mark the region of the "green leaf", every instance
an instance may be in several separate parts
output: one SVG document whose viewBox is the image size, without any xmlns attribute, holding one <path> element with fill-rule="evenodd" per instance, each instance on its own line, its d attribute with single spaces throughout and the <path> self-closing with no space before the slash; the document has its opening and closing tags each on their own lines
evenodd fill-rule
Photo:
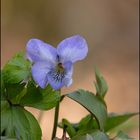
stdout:
<svg viewBox="0 0 140 140">
<path fill-rule="evenodd" d="M 9 108 L 9 105 L 7 101 L 1 101 L 1 134 L 7 126 L 10 128 L 11 128 L 11 123 L 8 122 L 11 122 L 11 117 L 12 119 L 11 114 L 11 112 Z"/>
<path fill-rule="evenodd" d="M 82 130 L 80 129 L 91 129 L 98 128 L 98 125 L 95 119 L 92 118 L 94 117 L 90 114 L 88 115 L 82 119 L 81 120 L 79 123 L 78 128 L 78 129 Z"/>
<path fill-rule="evenodd" d="M 25 89 L 25 87 L 26 83 L 17 83 L 13 84 L 9 83 L 4 83 L 3 77 L 3 73 L 5 72 L 1 72 L 1 89 L 2 87 L 1 94 L 1 98 L 2 96 L 1 100 L 3 100 L 7 99 L 11 101 L 11 102 L 15 104 L 18 103 L 19 98 L 21 95 L 21 94 Z M 18 98 L 18 99 L 15 98 L 19 97 Z"/>
<path fill-rule="evenodd" d="M 8 102 L 4 100 L 2 100 L 1 103 L 1 111 L 2 111 L 6 110 L 9 106 Z"/>
<path fill-rule="evenodd" d="M 87 135 L 78 135 L 71 139 L 74 140 L 109 140 L 109 137 L 104 133 L 98 130 L 95 130 L 94 132 L 86 134 Z"/>
<path fill-rule="evenodd" d="M 138 114 L 139 113 L 129 113 L 119 114 L 111 113 L 108 117 L 106 122 L 105 129 L 106 132 L 109 131 L 114 128 L 118 126 L 126 121 L 130 118 Z"/>
<path fill-rule="evenodd" d="M 36 103 L 40 101 L 41 100 L 43 100 L 43 97 L 41 93 L 40 92 L 39 88 L 31 82 L 29 82 L 27 86 L 26 94 L 21 98 L 20 103 L 21 104 L 27 106 L 31 106 L 31 105 Z"/>
<path fill-rule="evenodd" d="M 98 129 L 98 125 L 96 120 L 95 120 L 91 114 L 90 114 L 86 116 L 79 121 L 81 122 L 75 123 L 70 123 L 69 121 L 69 124 L 72 130 L 73 129 L 76 133 L 74 133 L 74 135 L 69 136 L 72 138 L 78 135 L 79 136 L 84 135 L 88 133 L 90 133 L 90 134 L 97 129 Z M 107 122 L 105 126 L 105 131 L 106 129 L 107 128 L 112 127 L 112 129 L 115 127 L 117 127 L 119 124 L 124 122 L 131 117 L 135 115 L 137 115 L 137 113 L 130 113 L 118 115 L 113 113 L 111 113 L 107 119 Z M 64 126 L 61 122 L 59 125 L 60 128 L 64 128 Z M 70 133 L 67 130 L 68 134 Z M 110 131 L 111 129 L 111 128 L 109 129 Z"/>
<path fill-rule="evenodd" d="M 98 129 L 98 125 L 97 121 L 93 118 L 93 115 L 89 114 L 91 115 L 88 115 L 82 119 L 81 120 L 78 124 L 77 127 L 77 134 L 85 134 L 91 132 L 96 129 Z"/>
<path fill-rule="evenodd" d="M 22 84 L 16 83 L 18 84 L 10 84 L 6 83 L 5 86 L 6 94 L 5 92 L 5 97 L 11 101 L 12 102 L 13 100 L 13 103 L 16 103 L 15 99 L 18 95 L 19 96 L 20 93 L 24 90 L 25 84 L 24 83 Z"/>
<path fill-rule="evenodd" d="M 0 74 L 1 81 L 0 92 L 1 96 L 1 100 L 3 100 L 5 97 L 4 98 L 5 90 L 4 84 L 2 70 Z"/>
<path fill-rule="evenodd" d="M 16 104 L 20 104 L 20 100 L 21 100 L 23 96 L 24 98 L 24 96 L 27 92 L 27 88 L 25 86 L 24 88 L 21 92 L 20 91 L 18 95 L 17 93 L 17 96 L 13 99 L 12 103 Z"/>
<path fill-rule="evenodd" d="M 93 117 L 93 115 L 89 114 L 91 115 L 88 115 L 80 120 L 80 122 L 76 123 L 70 123 L 68 120 L 64 119 L 65 121 L 61 123 L 59 123 L 59 127 L 64 129 L 64 123 L 66 127 L 70 129 L 66 129 L 67 132 L 71 138 L 77 135 L 84 135 L 88 133 L 93 131 L 94 130 L 98 128 L 98 125 L 96 121 Z M 73 132 L 75 133 L 72 133 Z"/>
<path fill-rule="evenodd" d="M 37 121 L 32 114 L 27 111 L 23 108 L 16 106 L 6 106 L 8 104 L 5 104 L 5 105 L 1 111 L 1 134 L 3 130 L 5 130 L 6 136 L 9 137 L 15 137 L 21 140 L 41 140 L 41 130 L 39 126 Z"/>
<path fill-rule="evenodd" d="M 106 94 L 108 90 L 108 87 L 106 82 L 104 78 L 101 74 L 99 70 L 96 68 L 95 69 L 95 73 L 96 81 L 95 85 L 97 94 L 98 95 L 102 97 L 104 97 Z"/>
<path fill-rule="evenodd" d="M 80 104 L 84 107 L 92 114 L 93 114 L 98 123 L 101 130 L 103 130 L 106 122 L 107 114 L 107 110 L 105 104 L 96 96 L 92 93 L 88 91 L 80 90 L 73 92 L 66 95 L 68 97 L 72 99 Z"/>
<path fill-rule="evenodd" d="M 77 137 L 70 139 L 73 140 L 94 140 L 92 136 L 88 134 L 87 134 L 83 136 L 77 136 Z"/>
<path fill-rule="evenodd" d="M 30 127 L 30 132 L 31 140 L 41 140 L 41 134 L 42 136 L 41 132 L 42 133 L 39 125 L 35 117 L 29 112 L 25 110 L 23 110 L 25 115 L 28 120 Z"/>
<path fill-rule="evenodd" d="M 116 136 L 115 139 L 117 138 L 117 140 L 133 140 L 134 138 L 129 137 L 127 134 L 121 131 L 119 131 Z"/>
<path fill-rule="evenodd" d="M 62 127 L 66 129 L 67 132 L 70 137 L 71 138 L 76 135 L 76 131 L 68 120 L 64 119 L 62 121 Z"/>
<path fill-rule="evenodd" d="M 90 135 L 94 138 L 92 139 L 99 140 L 109 140 L 109 138 L 105 133 L 98 130 L 96 131 Z"/>
<path fill-rule="evenodd" d="M 19 140 L 15 138 L 10 138 L 5 136 L 1 136 L 0 139 L 3 140 Z"/>
<path fill-rule="evenodd" d="M 21 82 L 27 80 L 30 76 L 30 72 L 31 64 L 27 59 L 26 61 L 24 53 L 19 53 L 13 57 L 4 67 L 3 72 L 4 82 L 7 83 L 13 84 Z"/>
<path fill-rule="evenodd" d="M 36 87 L 33 83 L 29 83 L 27 87 L 27 92 L 20 101 L 20 104 L 24 106 L 34 107 L 35 108 L 43 110 L 47 110 L 51 109 L 56 106 L 57 102 L 60 101 L 61 95 L 60 97 L 59 91 L 55 91 L 51 88 L 52 87 L 48 85 L 45 89 L 40 89 L 42 88 Z"/>
</svg>

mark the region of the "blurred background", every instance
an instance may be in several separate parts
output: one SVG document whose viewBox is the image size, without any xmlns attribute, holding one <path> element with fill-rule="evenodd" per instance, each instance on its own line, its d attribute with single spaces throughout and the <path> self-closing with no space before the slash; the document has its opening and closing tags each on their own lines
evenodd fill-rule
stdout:
<svg viewBox="0 0 140 140">
<path fill-rule="evenodd" d="M 2 66 L 17 52 L 25 49 L 27 41 L 32 38 L 37 38 L 42 40 L 55 46 L 62 40 L 67 37 L 77 34 L 79 34 L 85 37 L 89 46 L 89 52 L 87 57 L 84 61 L 76 63 L 73 76 L 74 82 L 69 88 L 63 88 L 62 92 L 64 94 L 80 88 L 84 88 L 89 90 L 95 92 L 93 81 L 95 80 L 94 71 L 94 65 L 97 65 L 103 74 L 109 86 L 109 90 L 106 99 L 109 112 L 126 112 L 130 111 L 133 112 L 138 111 L 139 97 L 138 90 L 139 78 L 138 56 L 139 56 L 138 49 L 138 19 L 138 0 L 66 0 L 1 0 L 1 62 Z M 78 104 L 66 98 L 61 105 L 60 114 L 60 118 L 68 118 L 71 122 L 76 122 L 88 113 L 87 111 Z M 39 111 L 31 108 L 27 108 L 35 115 L 38 120 L 40 115 L 40 124 L 43 131 L 43 135 L 42 140 L 50 140 L 52 128 L 54 110 L 43 112 L 41 117 Z M 131 119 L 132 129 L 127 129 L 131 137 L 134 137 L 138 140 L 139 135 L 138 126 L 138 117 Z M 58 136 L 61 137 L 61 130 L 58 130 Z"/>
</svg>

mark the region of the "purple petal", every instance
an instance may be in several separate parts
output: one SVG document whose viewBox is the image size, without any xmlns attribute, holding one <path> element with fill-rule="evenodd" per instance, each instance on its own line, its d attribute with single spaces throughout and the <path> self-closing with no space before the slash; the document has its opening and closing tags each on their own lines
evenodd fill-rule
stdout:
<svg viewBox="0 0 140 140">
<path fill-rule="evenodd" d="M 66 87 L 69 87 L 72 83 L 73 82 L 72 78 L 64 78 L 63 82 Z"/>
<path fill-rule="evenodd" d="M 38 39 L 32 39 L 28 41 L 26 50 L 27 52 L 27 56 L 29 60 L 34 62 L 43 61 L 52 61 L 50 62 L 55 63 L 57 57 L 57 53 L 55 48 L 48 44 L 43 42 L 44 41 L 42 41 Z"/>
<path fill-rule="evenodd" d="M 37 62 L 33 65 L 32 70 L 32 75 L 34 80 L 41 88 L 45 88 L 47 84 L 48 80 L 47 78 L 47 74 L 50 70 L 52 66 L 52 65 L 48 63 L 48 64 L 45 62 L 46 63 L 42 62 Z"/>
<path fill-rule="evenodd" d="M 65 64 L 64 62 L 64 67 L 66 72 L 65 76 L 63 80 L 63 84 L 67 87 L 71 85 L 73 80 L 72 81 L 73 67 L 71 62 L 66 62 Z"/>
<path fill-rule="evenodd" d="M 61 42 L 60 43 L 58 46 L 57 51 L 58 54 L 60 58 L 60 60 L 62 63 L 67 61 L 71 61 L 73 63 L 79 60 L 80 60 L 84 59 L 87 55 L 88 49 L 87 44 L 85 39 L 79 35 L 77 35 L 67 38 Z"/>
</svg>

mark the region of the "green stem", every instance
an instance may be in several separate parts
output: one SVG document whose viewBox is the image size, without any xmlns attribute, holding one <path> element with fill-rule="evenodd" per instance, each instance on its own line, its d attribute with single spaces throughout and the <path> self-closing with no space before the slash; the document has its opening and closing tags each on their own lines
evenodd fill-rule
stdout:
<svg viewBox="0 0 140 140">
<path fill-rule="evenodd" d="M 57 127 L 58 123 L 59 111 L 60 102 L 58 100 L 57 106 L 56 104 L 55 110 L 54 123 L 53 128 L 52 139 L 50 140 L 54 140 L 54 139 L 56 136 Z"/>
</svg>

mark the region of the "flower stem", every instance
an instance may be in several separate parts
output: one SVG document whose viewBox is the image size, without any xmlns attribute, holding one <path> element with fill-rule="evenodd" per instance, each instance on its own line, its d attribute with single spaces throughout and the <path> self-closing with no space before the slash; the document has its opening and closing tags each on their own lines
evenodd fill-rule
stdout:
<svg viewBox="0 0 140 140">
<path fill-rule="evenodd" d="M 57 106 L 56 104 L 55 110 L 54 123 L 53 128 L 52 139 L 50 140 L 54 140 L 54 139 L 56 136 L 57 127 L 58 123 L 59 111 L 60 102 L 58 100 Z M 61 94 L 61 91 L 60 92 Z"/>
</svg>

